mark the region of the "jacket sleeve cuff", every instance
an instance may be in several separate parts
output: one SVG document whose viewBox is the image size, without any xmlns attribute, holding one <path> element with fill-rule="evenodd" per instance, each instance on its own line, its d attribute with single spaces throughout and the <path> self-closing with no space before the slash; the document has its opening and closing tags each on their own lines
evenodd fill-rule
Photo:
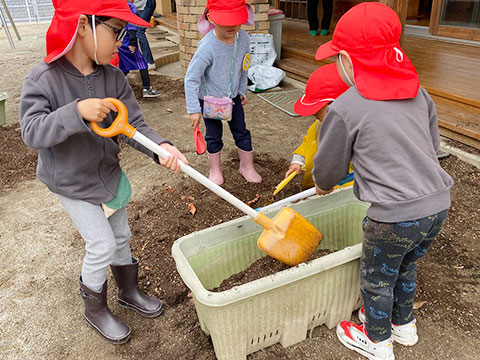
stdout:
<svg viewBox="0 0 480 360">
<path fill-rule="evenodd" d="M 77 105 L 80 99 L 77 99 L 71 103 L 66 105 L 63 108 L 56 110 L 59 111 L 59 116 L 61 120 L 66 133 L 69 136 L 82 132 L 86 132 L 90 131 L 90 127 L 87 123 L 81 116 L 78 110 Z M 71 121 L 73 119 L 76 121 Z"/>
</svg>

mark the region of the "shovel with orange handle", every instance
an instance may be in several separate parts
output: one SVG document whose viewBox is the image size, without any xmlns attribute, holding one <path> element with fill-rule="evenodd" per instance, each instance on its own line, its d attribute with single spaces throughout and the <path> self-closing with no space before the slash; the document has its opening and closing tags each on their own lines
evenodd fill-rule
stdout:
<svg viewBox="0 0 480 360">
<path fill-rule="evenodd" d="M 306 261 L 311 255 L 322 239 L 322 235 L 315 227 L 296 211 L 290 208 L 284 208 L 272 219 L 256 211 L 188 165 L 178 160 L 179 165 L 182 171 L 249 216 L 265 229 L 257 240 L 258 247 L 267 254 L 288 265 L 293 266 Z M 125 106 L 120 100 L 113 98 L 105 98 L 117 108 L 118 114 L 111 126 L 107 128 L 102 128 L 95 122 L 90 123 L 93 131 L 103 137 L 111 137 L 121 134 L 133 139 L 147 148 L 162 158 L 169 157 L 170 153 L 132 127 L 128 122 L 128 112 Z"/>
</svg>

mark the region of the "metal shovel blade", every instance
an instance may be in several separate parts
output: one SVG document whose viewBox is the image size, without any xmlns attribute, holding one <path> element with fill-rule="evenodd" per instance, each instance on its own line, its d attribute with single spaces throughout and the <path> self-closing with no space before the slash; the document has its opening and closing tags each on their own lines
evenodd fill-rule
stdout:
<svg viewBox="0 0 480 360">
<path fill-rule="evenodd" d="M 257 240 L 257 246 L 268 255 L 290 266 L 294 266 L 299 264 L 308 260 L 322 239 L 322 234 L 306 219 L 293 209 L 289 208 L 284 208 L 272 220 L 262 214 L 254 220 L 265 228 L 263 232 Z"/>
</svg>

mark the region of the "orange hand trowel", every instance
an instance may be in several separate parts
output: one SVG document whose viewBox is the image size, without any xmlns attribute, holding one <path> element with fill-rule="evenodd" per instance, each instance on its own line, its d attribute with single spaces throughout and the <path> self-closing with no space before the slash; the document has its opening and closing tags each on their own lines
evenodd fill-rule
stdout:
<svg viewBox="0 0 480 360">
<path fill-rule="evenodd" d="M 196 151 L 198 155 L 202 155 L 206 150 L 206 146 L 205 141 L 199 127 L 198 123 L 194 129 L 194 140 Z"/>
<path fill-rule="evenodd" d="M 231 204 L 251 217 L 257 223 L 265 228 L 257 241 L 258 247 L 269 255 L 288 265 L 293 266 L 306 261 L 311 255 L 322 239 L 322 235 L 315 227 L 296 211 L 290 208 L 284 208 L 272 219 L 253 209 L 188 165 L 179 160 L 180 169 L 195 180 L 199 182 Z M 110 127 L 103 129 L 95 122 L 90 123 L 93 131 L 103 137 L 111 137 L 122 134 L 138 142 L 162 158 L 169 157 L 170 153 L 138 131 L 128 123 L 128 112 L 125 106 L 120 100 L 112 98 L 104 99 L 111 102 L 118 109 L 118 115 Z"/>
</svg>

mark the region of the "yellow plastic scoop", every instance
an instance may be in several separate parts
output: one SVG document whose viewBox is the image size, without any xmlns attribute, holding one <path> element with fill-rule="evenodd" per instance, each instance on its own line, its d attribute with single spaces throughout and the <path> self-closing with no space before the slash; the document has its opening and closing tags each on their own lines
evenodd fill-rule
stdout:
<svg viewBox="0 0 480 360">
<path fill-rule="evenodd" d="M 298 173 L 294 171 L 287 177 L 282 180 L 276 187 L 273 193 L 273 197 L 274 196 L 284 188 L 297 174 Z"/>
<path fill-rule="evenodd" d="M 297 212 L 290 208 L 283 209 L 272 219 L 256 211 L 191 167 L 179 160 L 180 169 L 185 173 L 212 191 L 237 208 L 253 218 L 253 220 L 265 229 L 256 242 L 258 247 L 269 255 L 291 266 L 296 265 L 307 260 L 321 241 L 322 235 L 316 228 Z M 105 98 L 117 108 L 118 114 L 111 126 L 107 128 L 102 128 L 95 122 L 90 123 L 93 131 L 103 137 L 111 137 L 122 134 L 138 142 L 162 158 L 169 157 L 170 153 L 139 132 L 128 123 L 128 112 L 125 106 L 120 100 L 113 98 Z"/>
</svg>

